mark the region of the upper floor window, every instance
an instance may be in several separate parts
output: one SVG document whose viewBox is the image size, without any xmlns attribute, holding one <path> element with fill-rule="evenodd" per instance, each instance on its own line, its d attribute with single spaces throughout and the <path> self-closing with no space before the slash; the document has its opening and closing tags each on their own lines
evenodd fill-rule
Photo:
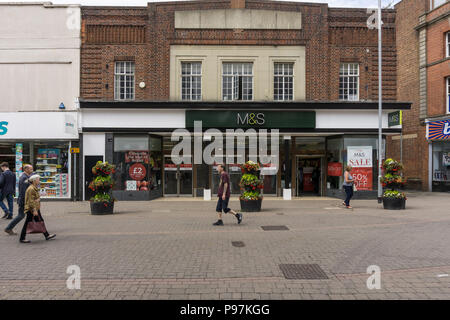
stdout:
<svg viewBox="0 0 450 320">
<path fill-rule="evenodd" d="M 356 101 L 359 100 L 359 65 L 356 63 L 342 63 L 340 66 L 339 89 L 339 99 L 342 100 Z"/>
<path fill-rule="evenodd" d="M 115 89 L 114 96 L 115 100 L 134 100 L 135 96 L 135 63 L 133 62 L 120 61 L 115 63 Z"/>
<path fill-rule="evenodd" d="M 450 32 L 447 32 L 446 35 L 445 40 L 446 38 L 446 57 L 450 57 Z"/>
<path fill-rule="evenodd" d="M 253 63 L 223 63 L 222 74 L 222 96 L 224 101 L 249 101 L 253 100 Z"/>
<path fill-rule="evenodd" d="M 293 73 L 293 69 L 294 63 L 274 63 L 274 101 L 289 101 L 293 100 L 293 84 L 294 78 Z"/>
<path fill-rule="evenodd" d="M 196 101 L 201 100 L 201 90 L 202 70 L 202 66 L 201 62 L 182 62 L 182 73 L 181 78 L 182 76 L 181 94 L 182 100 L 189 100 Z"/>
<path fill-rule="evenodd" d="M 450 77 L 446 78 L 446 101 L 447 99 L 446 104 L 447 108 L 446 113 L 449 114 L 450 114 Z"/>
<path fill-rule="evenodd" d="M 448 1 L 450 0 L 430 0 L 430 10 L 432 10 L 442 5 Z"/>
</svg>

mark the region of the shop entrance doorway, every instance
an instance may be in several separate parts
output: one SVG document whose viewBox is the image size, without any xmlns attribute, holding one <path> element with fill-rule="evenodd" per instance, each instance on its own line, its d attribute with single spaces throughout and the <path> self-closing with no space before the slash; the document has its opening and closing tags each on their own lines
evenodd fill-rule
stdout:
<svg viewBox="0 0 450 320">
<path fill-rule="evenodd" d="M 299 196 L 317 196 L 321 195 L 322 178 L 322 162 L 323 162 L 321 158 L 307 158 L 298 156 L 296 160 L 296 195 Z"/>
<path fill-rule="evenodd" d="M 193 192 L 193 168 L 192 164 L 183 164 L 177 165 L 173 163 L 170 156 L 166 156 L 164 166 L 164 196 L 192 196 Z"/>
<path fill-rule="evenodd" d="M 230 191 L 232 195 L 239 195 L 240 193 L 240 188 L 239 184 L 241 179 L 241 170 L 239 166 L 239 164 L 227 164 L 226 166 L 225 164 L 225 169 L 229 175 L 230 177 Z M 217 166 L 215 164 L 212 168 L 212 194 L 215 195 L 217 194 L 220 180 L 220 177 L 217 170 Z"/>
</svg>

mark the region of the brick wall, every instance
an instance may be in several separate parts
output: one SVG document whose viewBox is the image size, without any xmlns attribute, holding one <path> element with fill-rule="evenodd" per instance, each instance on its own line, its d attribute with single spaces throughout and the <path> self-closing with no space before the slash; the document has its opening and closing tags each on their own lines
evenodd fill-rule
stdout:
<svg viewBox="0 0 450 320">
<path fill-rule="evenodd" d="M 169 67 L 170 45 L 176 44 L 195 45 L 304 45 L 306 49 L 306 100 L 338 100 L 339 66 L 340 62 L 358 62 L 360 66 L 360 99 L 378 100 L 378 83 L 377 38 L 376 31 L 368 29 L 366 23 L 368 16 L 365 9 L 344 9 L 330 8 L 325 4 L 318 4 L 294 2 L 247 0 L 244 4 L 242 0 L 233 1 L 233 6 L 251 9 L 298 11 L 302 13 L 302 30 L 190 30 L 174 28 L 174 12 L 178 10 L 219 9 L 231 8 L 232 3 L 228 1 L 206 1 L 149 3 L 147 7 L 82 7 L 81 97 L 85 99 L 106 100 L 114 100 L 114 60 L 125 57 L 136 60 L 136 100 L 152 100 L 161 101 L 169 99 Z M 383 99 L 388 100 L 397 100 L 396 65 L 395 10 L 386 10 L 383 14 L 384 27 L 383 76 Z M 143 90 L 137 86 L 142 80 L 148 85 Z M 145 42 L 141 33 L 145 27 Z"/>
<path fill-rule="evenodd" d="M 411 138 L 403 140 L 403 160 L 405 167 L 405 177 L 411 181 L 407 184 L 412 188 L 419 188 L 425 190 L 427 186 L 428 150 L 428 144 L 425 138 L 426 127 L 421 123 L 419 116 L 419 44 L 418 33 L 414 28 L 419 24 L 419 18 L 426 10 L 427 0 L 403 0 L 395 6 L 396 12 L 397 71 L 397 97 L 398 101 L 405 101 L 412 102 L 411 110 L 403 111 L 403 135 Z M 400 140 L 394 140 L 388 139 L 387 148 L 387 156 L 400 160 Z"/>
<path fill-rule="evenodd" d="M 427 26 L 427 62 L 429 65 L 427 69 L 428 112 L 428 116 L 438 116 L 446 113 L 446 95 L 445 78 L 450 76 L 450 59 L 445 59 L 446 52 L 445 47 L 445 33 L 450 31 L 450 24 L 449 17 Z M 436 16 L 437 11 L 444 15 L 444 12 L 440 6 L 438 9 L 432 12 L 433 16 Z M 450 3 L 446 5 L 447 11 L 450 10 Z M 430 20 L 427 16 L 427 21 L 431 21 Z"/>
</svg>

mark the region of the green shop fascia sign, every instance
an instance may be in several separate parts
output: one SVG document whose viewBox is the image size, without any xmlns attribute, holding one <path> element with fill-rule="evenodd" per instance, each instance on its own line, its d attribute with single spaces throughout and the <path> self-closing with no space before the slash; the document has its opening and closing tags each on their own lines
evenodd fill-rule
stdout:
<svg viewBox="0 0 450 320">
<path fill-rule="evenodd" d="M 298 128 L 305 129 L 315 129 L 316 119 L 315 111 L 300 111 L 296 112 L 288 111 L 216 111 L 186 110 L 186 128 L 194 128 L 194 121 L 202 121 L 202 128 L 256 128 L 279 129 L 294 129 Z"/>
</svg>

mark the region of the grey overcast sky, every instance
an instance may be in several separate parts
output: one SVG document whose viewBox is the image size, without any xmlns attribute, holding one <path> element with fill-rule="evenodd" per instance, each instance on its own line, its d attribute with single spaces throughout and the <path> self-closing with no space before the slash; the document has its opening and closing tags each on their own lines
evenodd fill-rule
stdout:
<svg viewBox="0 0 450 320">
<path fill-rule="evenodd" d="M 50 1 L 28 0 L 22 1 L 0 0 L 0 4 L 2 2 L 51 2 L 54 4 L 77 4 L 88 5 L 121 6 L 146 6 L 147 2 L 156 2 L 175 1 L 173 0 L 167 0 L 163 1 L 155 0 L 56 0 Z M 378 6 L 378 0 L 312 0 L 306 1 L 292 0 L 288 1 L 301 2 L 305 2 L 328 3 L 330 7 L 342 7 L 365 8 L 374 8 Z M 384 8 L 388 6 L 391 6 L 401 1 L 399 0 L 382 0 L 382 7 Z M 280 1 L 285 1 L 283 0 L 277 0 Z"/>
</svg>

